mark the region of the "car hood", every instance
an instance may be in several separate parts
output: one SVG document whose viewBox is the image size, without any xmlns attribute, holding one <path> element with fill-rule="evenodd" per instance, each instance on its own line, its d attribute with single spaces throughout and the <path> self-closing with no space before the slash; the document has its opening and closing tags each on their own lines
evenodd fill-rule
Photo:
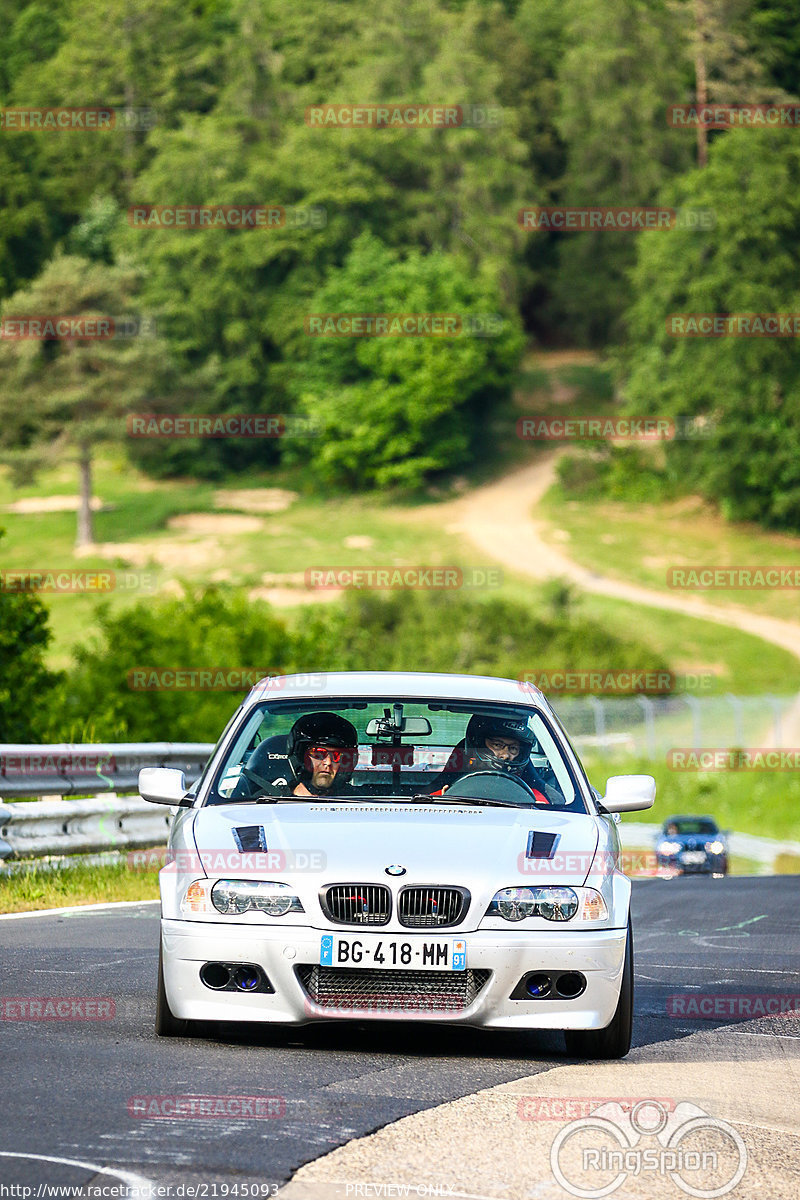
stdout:
<svg viewBox="0 0 800 1200">
<path fill-rule="evenodd" d="M 598 841 L 600 819 L 587 814 L 511 808 L 382 802 L 322 803 L 311 801 L 271 805 L 250 803 L 207 806 L 197 811 L 193 828 L 195 846 L 208 875 L 279 879 L 314 874 L 316 883 L 388 881 L 387 867 L 405 868 L 393 873 L 401 883 L 476 885 L 483 881 L 491 889 L 521 883 L 563 883 L 578 886 L 585 882 Z M 531 850 L 536 857 L 527 856 L 532 832 L 537 835 Z"/>
</svg>

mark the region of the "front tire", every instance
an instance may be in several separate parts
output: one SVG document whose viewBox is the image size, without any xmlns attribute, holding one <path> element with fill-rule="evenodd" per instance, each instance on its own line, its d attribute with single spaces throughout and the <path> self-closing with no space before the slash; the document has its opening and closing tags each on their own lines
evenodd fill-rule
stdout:
<svg viewBox="0 0 800 1200">
<path fill-rule="evenodd" d="M 633 936 L 630 915 L 628 921 L 624 964 L 618 1004 L 610 1024 L 602 1030 L 565 1030 L 566 1051 L 572 1057 L 583 1059 L 616 1059 L 624 1057 L 630 1049 L 632 1034 L 633 1002 Z"/>
<path fill-rule="evenodd" d="M 159 945 L 159 956 L 155 1024 L 156 1035 L 162 1037 L 173 1037 L 188 1036 L 190 1031 L 190 1022 L 185 1019 L 176 1018 L 169 1007 L 164 984 L 163 963 L 163 947 Z"/>
</svg>

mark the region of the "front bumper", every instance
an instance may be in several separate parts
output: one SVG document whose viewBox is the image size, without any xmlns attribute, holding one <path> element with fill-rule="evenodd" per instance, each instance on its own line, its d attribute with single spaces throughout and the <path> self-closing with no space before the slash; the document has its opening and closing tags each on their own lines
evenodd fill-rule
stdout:
<svg viewBox="0 0 800 1200">
<path fill-rule="evenodd" d="M 626 929 L 527 933 L 482 931 L 458 935 L 467 942 L 467 970 L 489 971 L 488 980 L 470 1005 L 454 1012 L 426 1011 L 424 1001 L 424 974 L 420 989 L 421 998 L 412 1010 L 380 1011 L 380 1006 L 349 1010 L 317 1006 L 302 986 L 295 967 L 319 964 L 321 931 L 301 926 L 279 928 L 161 919 L 164 980 L 169 1006 L 175 1017 L 196 1020 L 268 1022 L 294 1024 L 335 1020 L 416 1020 L 490 1028 L 525 1029 L 598 1029 L 609 1025 L 617 1006 L 623 969 Z M 263 968 L 275 993 L 215 992 L 200 981 L 200 968 L 209 961 L 252 963 Z M 523 975 L 533 971 L 576 971 L 586 976 L 586 988 L 576 999 L 508 999 Z M 426 934 L 407 934 L 403 940 L 425 939 Z M 364 940 L 382 935 L 358 933 Z"/>
<path fill-rule="evenodd" d="M 657 867 L 679 875 L 710 874 L 726 874 L 728 869 L 727 857 L 723 855 L 717 855 L 707 854 L 704 860 L 698 863 L 690 863 L 682 862 L 679 856 L 663 856 L 657 855 Z"/>
</svg>

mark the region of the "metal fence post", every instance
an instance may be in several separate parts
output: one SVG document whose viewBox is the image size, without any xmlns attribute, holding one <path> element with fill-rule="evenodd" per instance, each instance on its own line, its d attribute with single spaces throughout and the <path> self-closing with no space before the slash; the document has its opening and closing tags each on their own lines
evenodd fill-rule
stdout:
<svg viewBox="0 0 800 1200">
<path fill-rule="evenodd" d="M 684 699 L 692 714 L 692 735 L 693 749 L 698 749 L 702 748 L 702 729 L 701 706 L 699 699 L 696 697 L 684 695 Z"/>
<path fill-rule="evenodd" d="M 598 746 L 607 751 L 605 715 L 602 702 L 599 698 L 589 695 L 588 700 L 593 712 L 595 728 L 595 732 L 598 742 Z"/>
<path fill-rule="evenodd" d="M 649 758 L 654 759 L 657 757 L 657 751 L 655 734 L 654 713 L 654 704 L 649 698 L 640 694 L 637 698 L 643 709 L 644 715 L 647 752 Z"/>
<path fill-rule="evenodd" d="M 732 694 L 727 693 L 724 698 L 732 707 L 734 714 L 734 738 L 735 744 L 741 748 L 744 744 L 743 710 L 741 700 Z"/>
</svg>

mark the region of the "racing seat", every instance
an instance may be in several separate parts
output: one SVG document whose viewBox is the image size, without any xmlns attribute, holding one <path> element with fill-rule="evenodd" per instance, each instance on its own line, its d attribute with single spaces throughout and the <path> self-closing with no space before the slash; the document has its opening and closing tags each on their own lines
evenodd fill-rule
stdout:
<svg viewBox="0 0 800 1200">
<path fill-rule="evenodd" d="M 265 738 L 257 745 L 243 764 L 252 775 L 257 776 L 258 780 L 253 780 L 244 775 L 239 778 L 230 798 L 249 798 L 259 794 L 261 790 L 272 785 L 275 780 L 293 778 L 287 755 L 288 733 Z"/>
</svg>

